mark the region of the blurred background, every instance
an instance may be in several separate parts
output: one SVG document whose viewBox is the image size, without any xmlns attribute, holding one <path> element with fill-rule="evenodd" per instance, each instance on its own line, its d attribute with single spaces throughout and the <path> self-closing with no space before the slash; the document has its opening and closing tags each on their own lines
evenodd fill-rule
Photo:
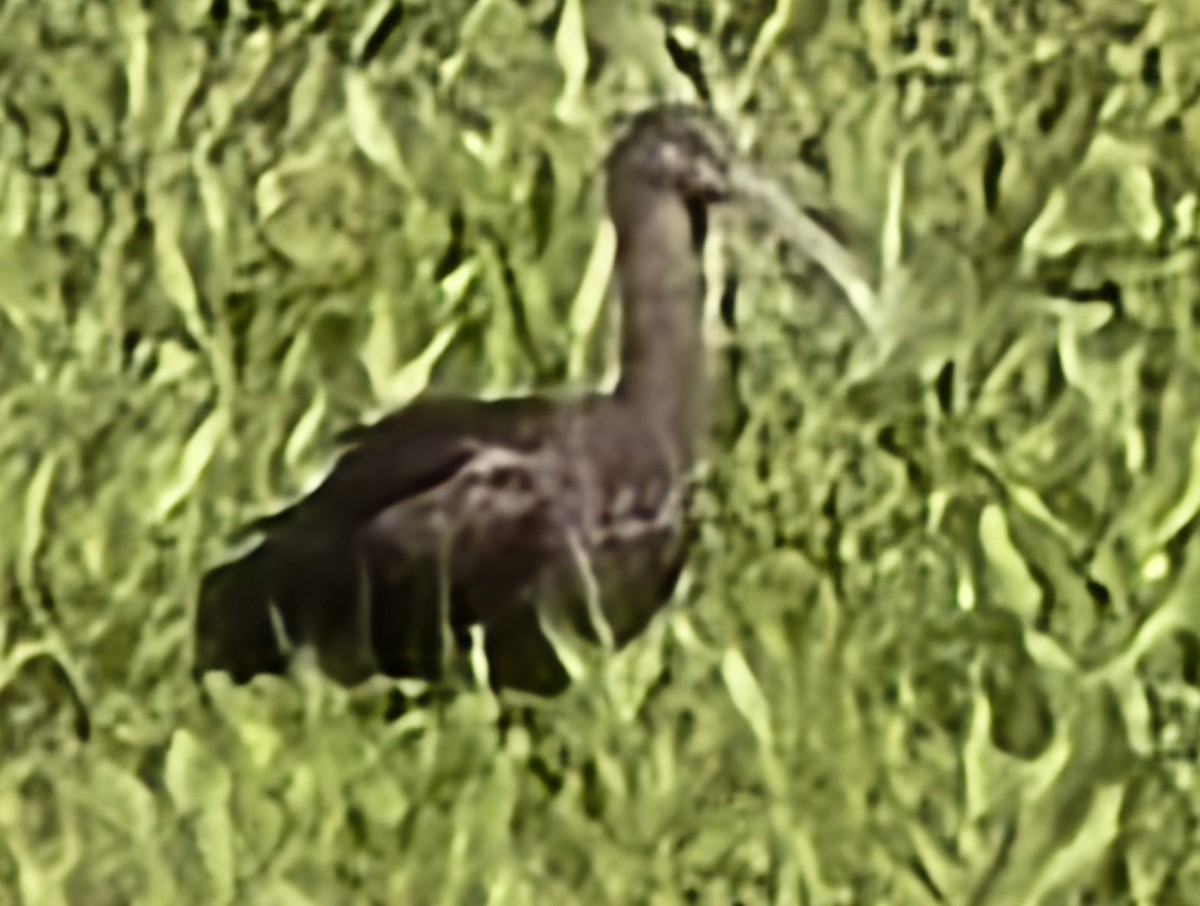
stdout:
<svg viewBox="0 0 1200 906">
<path fill-rule="evenodd" d="M 664 904 L 1200 904 L 1196 749 L 1200 738 L 1200 368 L 1196 223 L 1200 124 L 1200 7 L 1189 0 L 803 0 L 652 3 L 641 0 L 184 0 L 0 1 L 0 889 L 8 904 Z M 223 676 L 191 683 L 191 621 L 199 575 L 232 552 L 236 528 L 309 488 L 335 456 L 334 433 L 431 388 L 493 395 L 602 381 L 611 360 L 600 164 L 621 118 L 664 99 L 711 105 L 764 176 L 805 198 L 873 278 L 878 304 L 868 325 L 786 231 L 727 217 L 710 315 L 720 405 L 697 506 L 697 547 L 671 608 L 596 679 L 549 703 L 517 707 L 482 691 L 431 701 L 379 682 L 345 692 L 307 671 L 234 689 Z"/>
</svg>

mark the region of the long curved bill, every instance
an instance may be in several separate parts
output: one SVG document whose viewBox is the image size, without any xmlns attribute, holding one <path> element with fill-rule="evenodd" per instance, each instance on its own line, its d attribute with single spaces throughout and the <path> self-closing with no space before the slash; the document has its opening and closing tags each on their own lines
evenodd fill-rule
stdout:
<svg viewBox="0 0 1200 906">
<path fill-rule="evenodd" d="M 782 185 L 758 173 L 750 166 L 734 162 L 727 176 L 732 199 L 740 199 L 759 210 L 803 253 L 824 270 L 840 286 L 852 308 L 867 327 L 873 331 L 880 322 L 880 307 L 877 293 L 872 284 L 869 266 L 846 248 L 804 210 Z"/>
</svg>

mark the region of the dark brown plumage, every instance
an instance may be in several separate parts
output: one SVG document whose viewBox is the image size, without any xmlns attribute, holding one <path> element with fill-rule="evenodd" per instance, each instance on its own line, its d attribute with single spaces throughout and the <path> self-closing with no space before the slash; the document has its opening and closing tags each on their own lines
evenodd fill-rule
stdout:
<svg viewBox="0 0 1200 906">
<path fill-rule="evenodd" d="M 258 524 L 266 537 L 249 555 L 212 571 L 203 581 L 197 617 L 196 671 L 227 670 L 237 681 L 286 668 L 288 644 L 311 644 L 325 673 L 350 685 L 379 672 L 396 677 L 439 678 L 448 646 L 466 646 L 469 626 L 481 626 L 493 685 L 544 694 L 560 692 L 570 680 L 543 628 L 547 621 L 619 647 L 639 633 L 669 597 L 686 557 L 684 482 L 695 458 L 704 404 L 701 309 L 704 292 L 701 258 L 708 206 L 723 199 L 728 191 L 726 154 L 710 123 L 698 113 L 668 107 L 638 115 L 612 150 L 607 163 L 607 202 L 618 236 L 617 272 L 622 306 L 621 377 L 614 393 L 564 401 L 538 397 L 497 400 L 423 399 L 348 438 L 351 444 L 322 485 L 291 508 Z"/>
</svg>

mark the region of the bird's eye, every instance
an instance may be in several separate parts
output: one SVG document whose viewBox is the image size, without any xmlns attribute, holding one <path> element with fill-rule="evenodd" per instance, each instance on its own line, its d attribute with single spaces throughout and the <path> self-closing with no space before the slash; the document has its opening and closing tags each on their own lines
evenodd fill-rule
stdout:
<svg viewBox="0 0 1200 906">
<path fill-rule="evenodd" d="M 654 146 L 644 158 L 646 171 L 656 182 L 673 188 L 690 197 L 711 201 L 724 197 L 728 191 L 725 169 L 722 163 L 706 149 L 689 147 L 677 141 L 664 141 Z"/>
</svg>

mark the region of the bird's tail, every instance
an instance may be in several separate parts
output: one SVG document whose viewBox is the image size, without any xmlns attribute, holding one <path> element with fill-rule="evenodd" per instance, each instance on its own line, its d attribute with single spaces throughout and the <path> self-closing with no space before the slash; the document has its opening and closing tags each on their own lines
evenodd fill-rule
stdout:
<svg viewBox="0 0 1200 906">
<path fill-rule="evenodd" d="M 350 686 L 369 678 L 378 668 L 372 644 L 367 579 L 352 540 L 337 532 L 294 532 L 266 539 L 246 556 L 211 570 L 201 584 L 195 629 L 195 674 L 218 670 L 229 673 L 236 683 L 245 683 L 258 674 L 280 674 L 286 672 L 294 647 L 312 647 L 322 670 L 335 681 Z"/>
<path fill-rule="evenodd" d="M 246 556 L 211 570 L 202 580 L 195 624 L 195 647 L 193 673 L 198 678 L 208 671 L 225 671 L 238 683 L 246 682 L 259 673 L 280 674 L 287 669 L 289 644 L 273 602 L 271 551 L 266 544 L 261 544 Z"/>
</svg>

